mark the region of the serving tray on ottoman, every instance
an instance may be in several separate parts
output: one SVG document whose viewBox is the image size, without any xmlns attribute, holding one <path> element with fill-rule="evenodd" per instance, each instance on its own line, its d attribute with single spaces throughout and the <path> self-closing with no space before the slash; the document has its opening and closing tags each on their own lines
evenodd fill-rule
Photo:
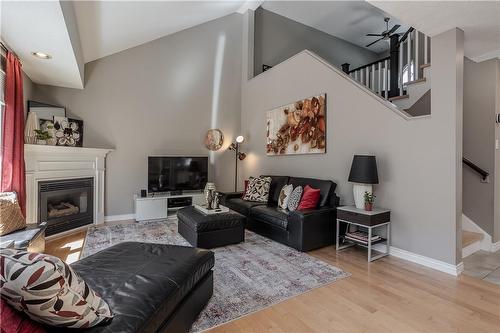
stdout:
<svg viewBox="0 0 500 333">
<path fill-rule="evenodd" d="M 244 236 L 245 216 L 230 209 L 226 212 L 214 214 L 205 214 L 192 206 L 184 208 L 177 211 L 178 223 L 178 231 L 192 246 L 208 249 L 238 243 L 244 241 Z"/>
</svg>

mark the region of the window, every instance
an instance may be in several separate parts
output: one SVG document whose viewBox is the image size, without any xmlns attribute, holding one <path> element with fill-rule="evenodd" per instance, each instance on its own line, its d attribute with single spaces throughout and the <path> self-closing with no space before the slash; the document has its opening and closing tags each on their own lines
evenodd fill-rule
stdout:
<svg viewBox="0 0 500 333">
<path fill-rule="evenodd" d="M 403 85 L 414 80 L 414 64 L 412 59 L 409 65 L 408 64 L 403 67 L 402 76 L 402 81 Z"/>
</svg>

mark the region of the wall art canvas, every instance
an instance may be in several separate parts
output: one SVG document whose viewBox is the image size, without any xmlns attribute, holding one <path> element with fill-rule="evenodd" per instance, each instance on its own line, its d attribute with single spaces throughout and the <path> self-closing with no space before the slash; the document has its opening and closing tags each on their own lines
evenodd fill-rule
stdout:
<svg viewBox="0 0 500 333">
<path fill-rule="evenodd" d="M 56 117 L 55 115 L 54 120 L 55 135 L 57 139 L 57 145 L 61 146 L 65 146 L 82 147 L 83 143 L 83 121 L 81 120 L 64 117 Z"/>
<path fill-rule="evenodd" d="M 54 117 L 66 117 L 66 111 L 64 107 L 56 106 L 35 101 L 28 100 L 28 111 L 36 113 L 38 117 L 38 119 L 43 120 L 48 120 L 52 121 Z"/>
<path fill-rule="evenodd" d="M 282 106 L 267 112 L 267 155 L 315 154 L 326 153 L 326 93 L 303 99 L 287 105 Z"/>
</svg>

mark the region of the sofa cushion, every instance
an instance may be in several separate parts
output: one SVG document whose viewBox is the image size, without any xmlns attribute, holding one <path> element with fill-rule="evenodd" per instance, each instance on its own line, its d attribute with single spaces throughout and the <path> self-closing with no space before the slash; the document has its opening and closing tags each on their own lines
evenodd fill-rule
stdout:
<svg viewBox="0 0 500 333">
<path fill-rule="evenodd" d="M 248 187 L 243 197 L 244 200 L 259 202 L 263 202 L 267 203 L 268 200 L 271 181 L 271 177 L 250 177 Z"/>
<path fill-rule="evenodd" d="M 113 317 L 109 306 L 88 284 L 65 263 L 56 257 L 48 255 L 12 249 L 1 249 L 0 254 L 0 289 L 2 297 L 14 308 L 27 314 L 31 319 L 48 325 L 69 328 L 85 328 L 94 326 Z"/>
<path fill-rule="evenodd" d="M 271 181 L 269 193 L 268 204 L 271 206 L 276 206 L 278 203 L 280 192 L 284 185 L 286 185 L 288 182 L 289 177 L 287 176 L 264 175 L 260 177 L 270 177 Z"/>
<path fill-rule="evenodd" d="M 302 186 L 296 186 L 290 195 L 288 202 L 287 207 L 289 211 L 295 211 L 298 207 L 300 203 L 303 192 L 303 190 Z"/>
<path fill-rule="evenodd" d="M 319 189 L 315 189 L 311 187 L 308 185 L 306 185 L 299 205 L 297 209 L 299 210 L 316 209 L 318 205 L 320 198 L 320 191 Z"/>
<path fill-rule="evenodd" d="M 156 332 L 164 321 L 169 317 L 180 303 L 199 281 L 213 268 L 214 262 L 213 252 L 189 247 L 170 245 L 130 242 L 123 242 L 76 262 L 72 266 L 110 305 L 116 315 L 109 325 L 93 328 L 92 333 L 99 332 L 103 333 L 120 332 Z"/>
<path fill-rule="evenodd" d="M 304 186 L 308 185 L 316 189 L 320 189 L 320 198 L 319 207 L 321 207 L 329 204 L 330 196 L 333 195 L 336 188 L 336 184 L 329 180 L 323 180 L 311 178 L 289 177 L 289 184 L 291 184 L 295 187 L 298 186 L 306 187 Z"/>
<path fill-rule="evenodd" d="M 289 199 L 291 194 L 293 190 L 293 186 L 290 184 L 283 186 L 283 188 L 281 190 L 279 195 L 278 206 L 283 209 L 287 209 Z"/>
<path fill-rule="evenodd" d="M 263 206 L 257 206 L 250 209 L 250 216 L 254 219 L 266 222 L 284 229 L 287 229 L 288 223 L 288 213 L 287 211 L 277 207 Z"/>
<path fill-rule="evenodd" d="M 259 202 L 257 202 L 247 201 L 240 198 L 233 198 L 226 200 L 225 205 L 225 206 L 237 212 L 246 216 L 248 216 L 251 208 L 256 206 L 265 205 L 265 203 Z"/>
</svg>

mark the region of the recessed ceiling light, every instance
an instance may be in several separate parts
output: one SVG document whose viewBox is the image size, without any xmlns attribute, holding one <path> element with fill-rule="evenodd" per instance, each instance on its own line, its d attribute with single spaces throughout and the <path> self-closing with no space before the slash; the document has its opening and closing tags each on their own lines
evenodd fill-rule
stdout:
<svg viewBox="0 0 500 333">
<path fill-rule="evenodd" d="M 31 52 L 32 55 L 38 58 L 43 59 L 51 59 L 52 57 L 48 54 L 41 52 Z"/>
</svg>

